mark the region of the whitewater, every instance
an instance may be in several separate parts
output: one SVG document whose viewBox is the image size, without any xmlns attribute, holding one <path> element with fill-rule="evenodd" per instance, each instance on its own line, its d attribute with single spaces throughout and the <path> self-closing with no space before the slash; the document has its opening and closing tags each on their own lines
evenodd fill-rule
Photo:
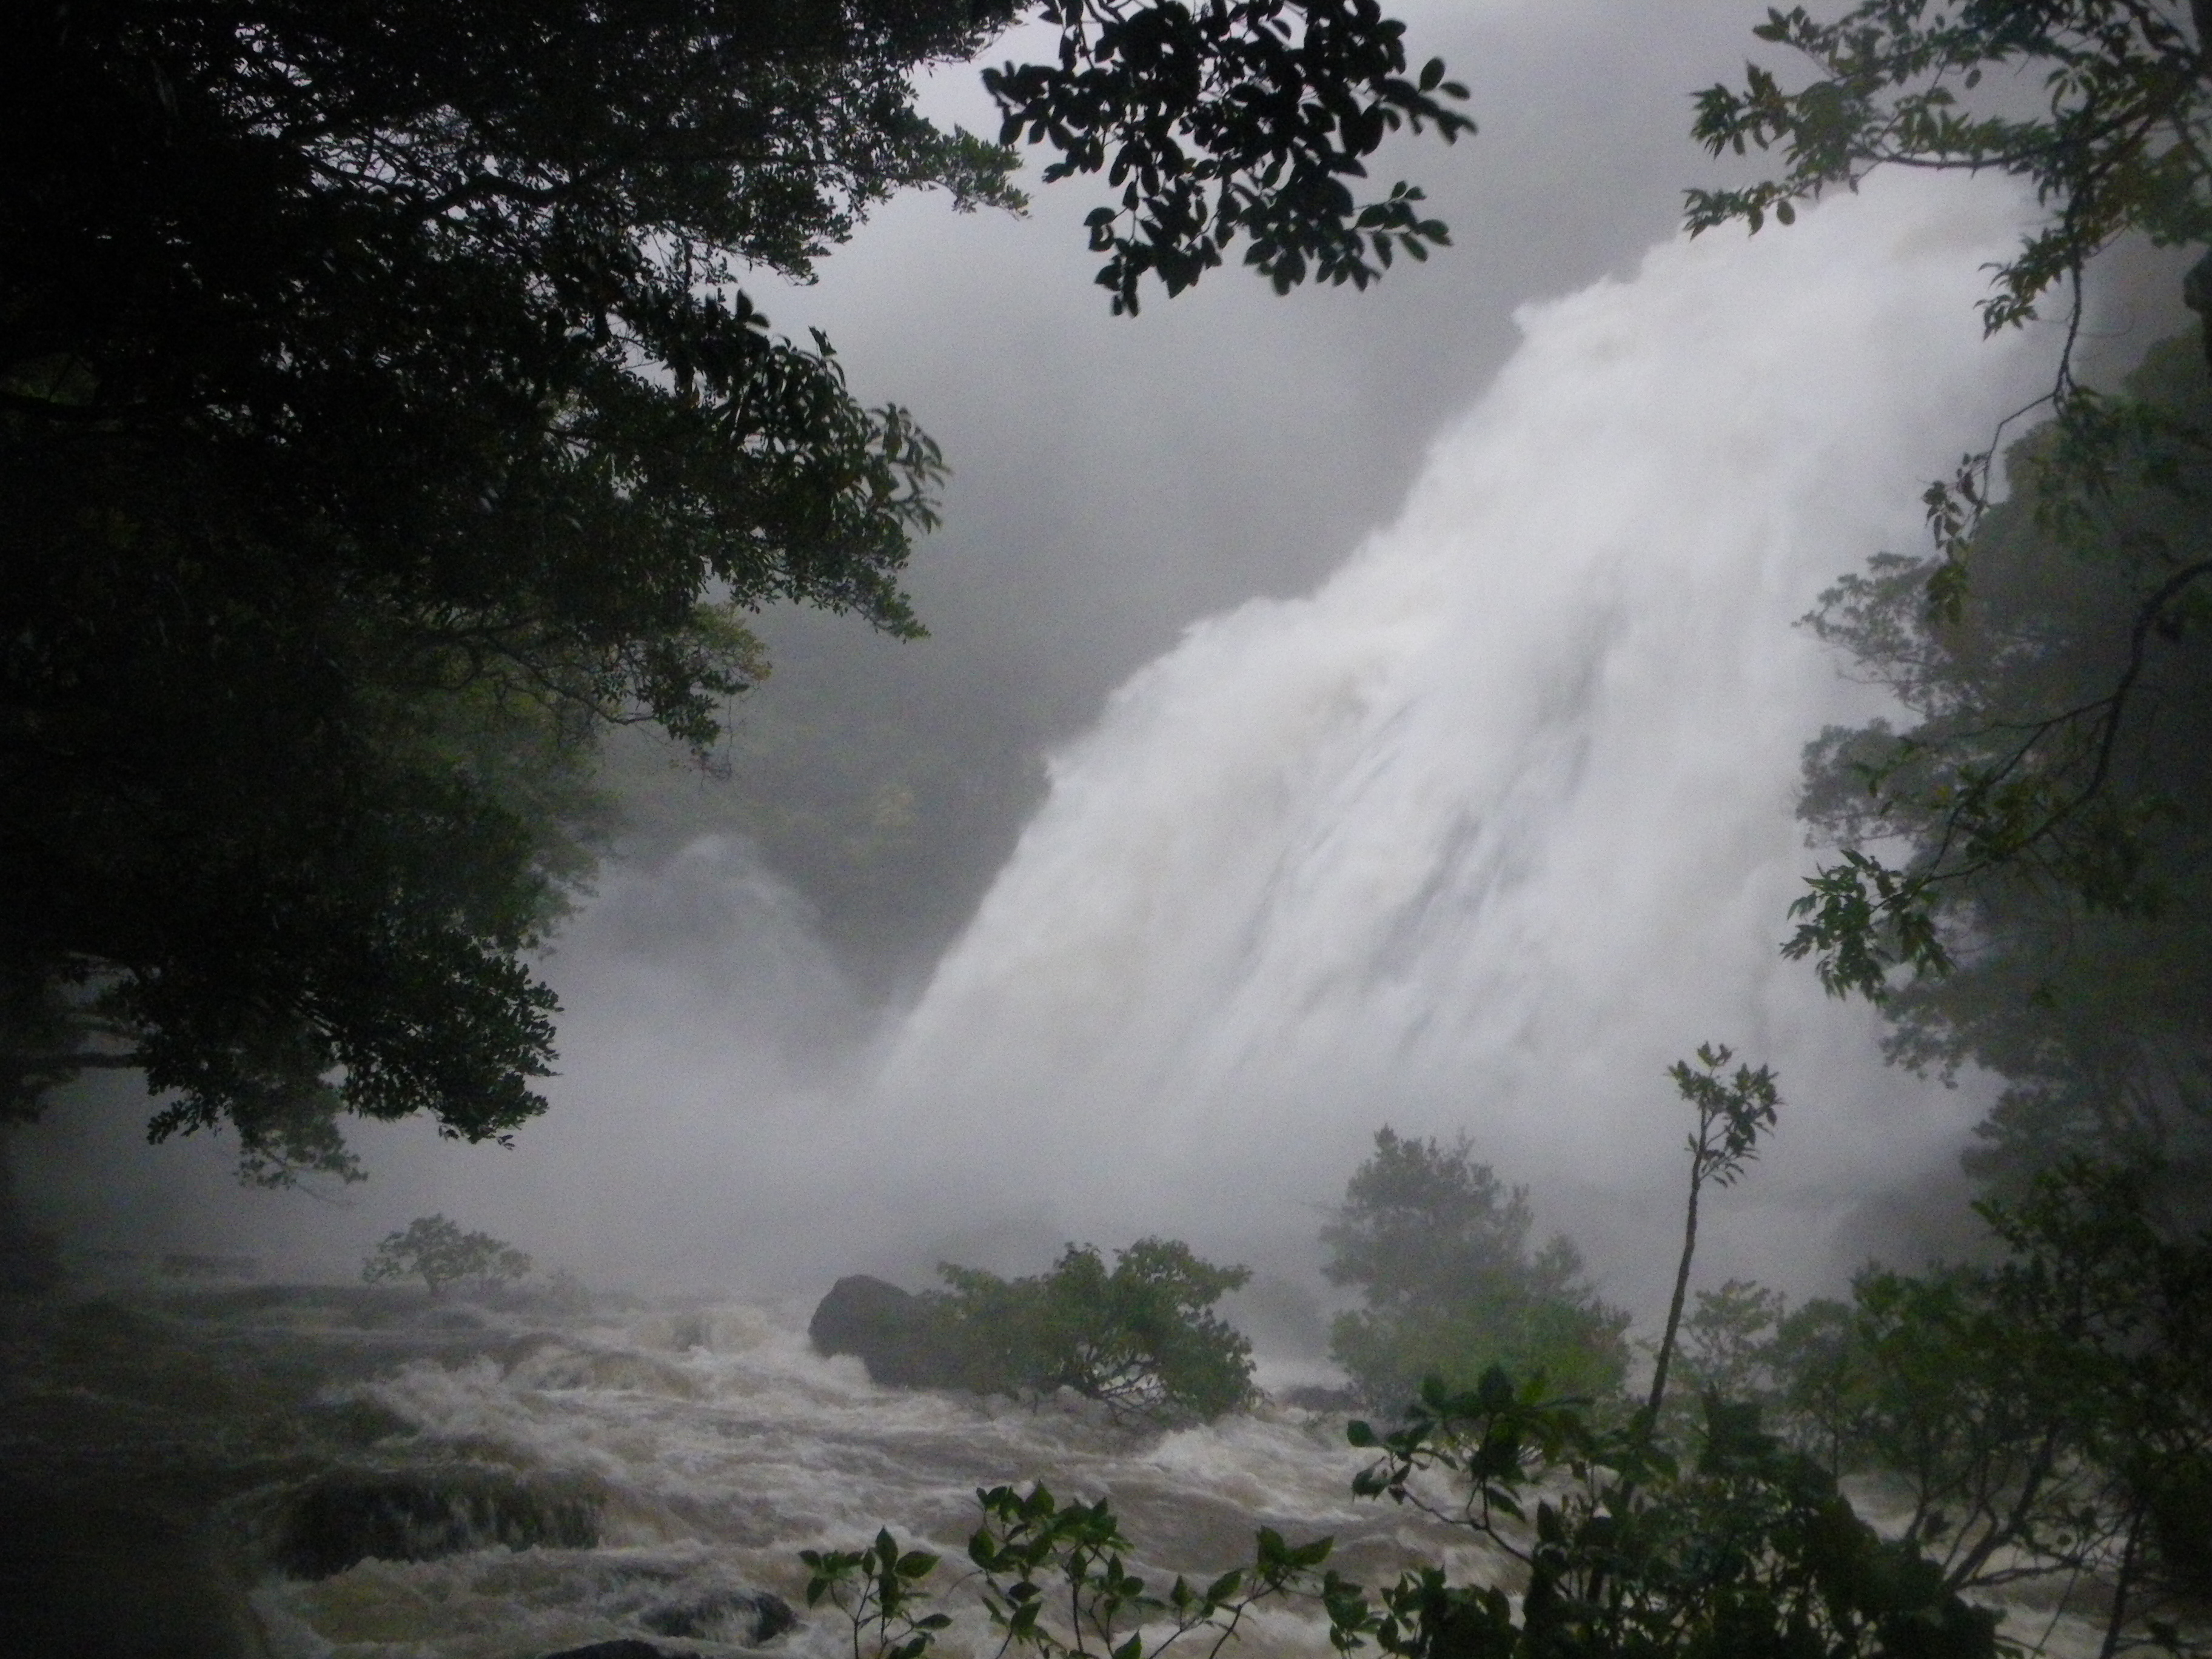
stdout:
<svg viewBox="0 0 2212 1659">
<path fill-rule="evenodd" d="M 1885 1068 L 1871 1012 L 1836 1003 L 1776 949 L 1813 857 L 1791 813 L 1801 749 L 1826 725 L 1882 709 L 1797 623 L 1826 586 L 1877 550 L 1923 545 L 1917 496 L 2047 372 L 2052 340 L 2034 331 L 1983 339 L 1974 304 L 2021 219 L 2014 195 L 1970 182 L 1887 177 L 1820 204 L 1792 228 L 1666 241 L 1628 273 L 1520 313 L 1522 346 L 1466 416 L 1437 440 L 1404 511 L 1307 596 L 1255 601 L 1204 622 L 1120 690 L 1090 733 L 1051 757 L 1048 794 L 964 934 L 845 1082 L 780 1090 L 763 1038 L 709 1052 L 576 995 L 561 1099 L 623 1101 L 597 1127 L 548 1124 L 573 1165 L 641 1182 L 647 1158 L 692 1171 L 673 1190 L 744 1219 L 645 1243 L 617 1218 L 592 1222 L 625 1260 L 723 1257 L 788 1291 L 856 1268 L 910 1277 L 945 1256 L 1030 1272 L 1062 1241 L 1162 1234 L 1311 1284 L 1316 1225 L 1377 1129 L 1472 1137 L 1479 1156 L 1534 1189 L 1544 1221 L 1574 1231 L 1620 1298 L 1641 1306 L 1656 1289 L 1652 1242 L 1668 1229 L 1682 1127 L 1663 1070 L 1706 1041 L 1778 1068 L 1790 1105 L 1767 1162 L 1717 1218 L 1713 1265 L 1809 1290 L 1864 1255 L 1872 1199 L 1947 1164 L 1982 1103 Z"/>
</svg>

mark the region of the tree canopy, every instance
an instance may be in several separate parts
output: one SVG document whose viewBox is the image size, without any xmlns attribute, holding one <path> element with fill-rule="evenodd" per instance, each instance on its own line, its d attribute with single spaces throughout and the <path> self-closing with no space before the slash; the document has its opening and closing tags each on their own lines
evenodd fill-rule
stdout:
<svg viewBox="0 0 2212 1659">
<path fill-rule="evenodd" d="M 441 1214 L 416 1218 L 406 1229 L 388 1234 L 364 1261 L 361 1276 L 368 1284 L 419 1278 L 434 1299 L 447 1285 L 473 1279 L 487 1290 L 529 1277 L 534 1265 L 529 1255 L 485 1232 L 465 1231 Z"/>
<path fill-rule="evenodd" d="M 1890 991 L 1893 1057 L 1946 1075 L 1974 1064 L 2008 1079 L 1972 1162 L 1981 1173 L 2012 1184 L 2055 1158 L 2085 1155 L 2149 1159 L 2200 1172 L 2212 1155 L 2212 731 L 2204 592 L 2189 580 L 2212 562 L 2204 501 L 2212 474 L 2201 451 L 2166 436 L 2166 423 L 2212 423 L 2212 381 L 2191 340 L 2154 350 L 2127 390 L 2161 420 L 2114 452 L 2111 482 L 2094 501 L 2050 501 L 2037 471 L 2060 434 L 2039 428 L 2014 449 L 2014 495 L 1990 510 L 1965 556 L 1969 585 L 1955 618 L 1930 614 L 1923 595 L 1932 559 L 1887 556 L 1831 589 L 1811 620 L 1816 631 L 1902 702 L 1907 720 L 1829 729 L 1808 750 L 1804 815 L 1845 848 L 1844 880 L 1872 867 L 1865 847 L 1883 847 L 1899 882 L 1918 883 L 1924 933 L 1872 916 L 1863 936 L 1807 924 L 1835 980 L 1875 986 L 1899 959 L 1945 968 Z"/>
<path fill-rule="evenodd" d="M 496 1139 L 543 1108 L 532 1083 L 552 1066 L 554 998 L 526 964 L 592 858 L 594 733 L 610 722 L 651 722 L 703 754 L 727 701 L 763 672 L 746 613 L 776 599 L 846 610 L 897 635 L 919 633 L 898 574 L 933 514 L 943 459 L 902 409 L 856 400 L 830 342 L 776 335 L 746 284 L 800 279 L 891 193 L 933 187 L 959 207 L 1018 208 L 1017 140 L 1053 150 L 1048 178 L 1103 173 L 1117 194 L 1090 227 L 1116 308 L 1133 310 L 1146 281 L 1187 289 L 1232 249 L 1280 289 L 1310 278 L 1364 286 L 1394 258 L 1447 240 L 1409 185 L 1361 199 L 1352 185 L 1388 132 L 1470 131 L 1441 64 L 1410 68 L 1401 26 L 1368 0 L 1246 0 L 1211 9 L 1002 0 L 614 0 L 614 3 L 320 0 L 33 0 L 0 20 L 0 1112 L 21 1116 L 88 1066 L 137 1069 L 167 1099 L 155 1133 L 229 1124 L 254 1174 L 350 1170 L 336 1115 L 430 1114 L 447 1134 Z M 993 70 L 1000 141 L 933 126 L 914 107 L 915 71 L 971 58 L 1033 9 L 1060 30 L 1054 61 Z"/>
<path fill-rule="evenodd" d="M 948 1263 L 939 1267 L 949 1288 L 921 1297 L 940 1350 L 951 1357 L 955 1381 L 978 1392 L 1046 1395 L 1063 1388 L 1103 1404 L 1113 1417 L 1171 1425 L 1208 1420 L 1248 1404 L 1254 1396 L 1250 1343 L 1213 1310 L 1215 1303 L 1249 1281 L 1249 1268 L 1220 1266 L 1197 1257 L 1182 1241 L 1149 1237 L 1116 1251 L 1110 1270 L 1095 1246 L 1069 1244 L 1048 1273 L 1007 1280 L 988 1272 Z"/>
<path fill-rule="evenodd" d="M 1718 84 L 1700 94 L 1694 133 L 1714 152 L 1779 151 L 1785 171 L 1746 187 L 1688 192 L 1692 231 L 1740 220 L 1756 231 L 1769 214 L 1788 224 L 1797 203 L 1887 166 L 2006 173 L 2028 180 L 2047 213 L 2013 258 L 1998 267 L 1984 315 L 1992 331 L 2031 319 L 2049 293 L 2073 283 L 2088 261 L 2124 234 L 2141 231 L 2165 246 L 2212 242 L 2212 174 L 2204 149 L 2212 109 L 2212 3 L 2174 0 L 1863 0 L 1832 21 L 1816 20 L 1803 6 L 1771 9 L 1755 35 L 1797 53 L 1814 75 L 1794 91 L 1772 70 L 1752 64 L 1740 89 Z"/>
<path fill-rule="evenodd" d="M 1827 21 L 1799 7 L 1771 12 L 1757 35 L 1794 52 L 1813 73 L 1794 89 L 1773 70 L 1753 64 L 1741 87 L 1713 86 L 1700 95 L 1694 131 L 1714 152 L 1778 154 L 1782 172 L 1744 187 L 1689 192 L 1691 229 L 1793 218 L 1796 204 L 1885 167 L 2011 174 L 2032 184 L 2044 216 L 2014 257 L 1996 267 L 1984 319 L 1990 331 L 2025 324 L 2057 297 L 2067 307 L 2066 345 L 2046 398 L 2052 423 L 2030 459 L 2039 524 L 2070 522 L 2079 551 L 2094 552 L 2097 527 L 2121 535 L 2112 493 L 2133 476 L 2193 492 L 2212 447 L 2202 419 L 2149 398 L 2103 395 L 2073 375 L 2085 267 L 2102 251 L 2129 234 L 2181 248 L 2212 243 L 2212 4 L 2188 0 L 1866 0 Z M 2200 624 L 2208 562 L 2174 551 L 2147 563 L 2141 538 L 2103 545 L 2136 578 L 2132 610 L 2110 621 L 2103 680 L 2074 683 L 2062 701 L 2014 706 L 1941 759 L 1920 744 L 1948 787 L 1923 796 L 1942 823 L 1916 862 L 1896 867 L 1861 844 L 1820 873 L 1802 903 L 1791 954 L 1816 956 L 1832 990 L 1883 994 L 1893 967 L 1941 975 L 1951 962 L 1942 925 L 1945 886 L 2029 871 L 2098 908 L 2130 896 L 2129 867 L 2148 856 L 2113 801 L 2114 767 L 2147 652 Z M 1942 623 L 1962 622 L 1986 517 L 1997 501 L 2002 430 L 1924 495 L 1938 557 L 1917 570 L 1926 603 Z M 2181 298 L 2206 316 L 2205 354 L 2212 361 L 2212 251 L 2191 269 Z M 1899 778 L 1873 780 L 1876 797 Z"/>
<path fill-rule="evenodd" d="M 1627 1314 L 1600 1301 L 1584 1276 L 1581 1255 L 1571 1239 L 1560 1234 L 1532 1253 L 1528 1243 L 1534 1218 L 1526 1188 L 1505 1187 L 1463 1135 L 1450 1146 L 1401 1136 L 1386 1125 L 1375 1136 L 1375 1151 L 1350 1177 L 1344 1201 L 1321 1235 L 1330 1255 L 1322 1271 L 1333 1284 L 1358 1288 L 1365 1305 L 1336 1317 L 1330 1351 L 1364 1397 L 1380 1409 L 1396 1410 L 1415 1397 L 1425 1377 L 1440 1376 L 1452 1388 L 1469 1387 L 1492 1364 L 1543 1374 L 1560 1389 L 1602 1392 L 1616 1387 L 1626 1370 Z"/>
</svg>

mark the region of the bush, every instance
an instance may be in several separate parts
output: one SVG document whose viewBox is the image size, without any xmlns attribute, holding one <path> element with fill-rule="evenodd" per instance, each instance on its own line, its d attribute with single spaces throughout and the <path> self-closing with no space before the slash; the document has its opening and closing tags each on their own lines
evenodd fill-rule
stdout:
<svg viewBox="0 0 2212 1659">
<path fill-rule="evenodd" d="M 2112 1645 L 2212 1652 L 2201 1622 L 2212 1582 L 2212 1233 L 2172 1224 L 2154 1199 L 2157 1171 L 2070 1161 L 2033 1178 L 2024 1198 L 1978 1206 L 2006 1252 L 1991 1263 L 1936 1265 L 1913 1275 L 1871 1265 L 1856 1279 L 1849 1304 L 1816 1300 L 1785 1314 L 1780 1297 L 1734 1283 L 1705 1300 L 1708 1324 L 1729 1326 L 1745 1394 L 1768 1405 L 1784 1438 L 1836 1474 L 1875 1474 L 1907 1503 L 1902 1536 L 1938 1564 L 1948 1588 L 1967 1595 L 2041 1582 L 2064 1607 L 2095 1608 Z M 2198 1623 L 2190 1642 L 2174 1634 L 2185 1612 Z"/>
<path fill-rule="evenodd" d="M 1601 1302 L 1583 1277 L 1582 1257 L 1571 1240 L 1559 1235 L 1532 1255 L 1527 1242 L 1534 1221 L 1525 1188 L 1504 1188 L 1490 1167 L 1474 1161 L 1465 1135 L 1448 1149 L 1435 1141 L 1401 1138 L 1387 1126 L 1376 1133 L 1376 1152 L 1351 1176 L 1344 1202 L 1321 1236 L 1332 1254 L 1324 1271 L 1334 1284 L 1358 1286 L 1367 1306 L 1337 1317 L 1330 1352 L 1371 1407 L 1388 1412 L 1405 1406 L 1432 1375 L 1453 1389 L 1470 1387 L 1494 1364 L 1525 1375 L 1539 1374 L 1571 1394 L 1604 1395 L 1619 1389 L 1626 1370 L 1628 1315 Z"/>
<path fill-rule="evenodd" d="M 370 1283 L 420 1277 L 434 1298 L 449 1285 L 473 1279 L 484 1290 L 527 1277 L 533 1268 L 530 1255 L 486 1233 L 465 1232 L 441 1215 L 416 1218 L 405 1230 L 387 1235 L 363 1264 L 362 1279 Z"/>
<path fill-rule="evenodd" d="M 1117 1253 L 1110 1271 L 1095 1247 L 1069 1245 L 1047 1275 L 1008 1280 L 983 1271 L 946 1263 L 939 1269 L 950 1288 L 918 1297 L 937 1334 L 933 1346 L 946 1356 L 953 1381 L 978 1391 L 1043 1395 L 1064 1387 L 1103 1403 L 1115 1416 L 1167 1425 L 1207 1421 L 1252 1400 L 1250 1343 L 1211 1310 L 1219 1297 L 1248 1282 L 1249 1269 L 1206 1263 L 1179 1241 L 1146 1238 Z"/>
<path fill-rule="evenodd" d="M 1178 1576 L 1164 1587 L 1127 1570 L 1139 1553 L 1107 1500 L 1060 1500 L 1042 1485 L 977 1492 L 981 1521 L 968 1546 L 970 1570 L 940 1577 L 937 1554 L 902 1547 L 887 1529 L 860 1550 L 804 1552 L 809 1607 L 831 1606 L 848 1622 L 855 1659 L 923 1659 L 960 1616 L 996 1636 L 996 1654 L 1159 1659 L 1172 1649 L 1215 1656 L 1240 1638 L 1261 1603 L 1303 1603 L 1327 1620 L 1330 1644 L 1343 1655 L 1371 1648 L 1403 1659 L 2001 1659 L 1995 1613 L 1966 1604 L 1911 1540 L 1886 1540 L 1855 1515 L 1830 1473 L 1759 1430 L 1754 1412 L 1714 1401 L 1680 1458 L 1633 1429 L 1600 1427 L 1579 1403 L 1548 1398 L 1493 1370 L 1472 1390 L 1453 1395 L 1430 1382 L 1403 1428 L 1384 1438 L 1355 1422 L 1350 1441 L 1376 1455 L 1353 1491 L 1418 1508 L 1517 1563 L 1527 1588 L 1517 1598 L 1490 1583 L 1454 1583 L 1443 1565 L 1419 1565 L 1371 1589 L 1328 1567 L 1332 1539 L 1291 1544 L 1270 1528 L 1257 1530 L 1251 1562 L 1212 1577 Z"/>
<path fill-rule="evenodd" d="M 1887 1539 L 1855 1513 L 1832 1468 L 1760 1426 L 1759 1407 L 1708 1393 L 1694 1423 L 1665 1412 L 1665 1384 L 1695 1250 L 1698 1188 L 1735 1177 L 1774 1119 L 1771 1074 L 1746 1068 L 1733 1083 L 1682 1090 L 1700 1109 L 1680 1264 L 1648 1405 L 1632 1413 L 1555 1394 L 1540 1376 L 1517 1384 L 1496 1365 L 1464 1389 L 1431 1375 L 1394 1432 L 1351 1422 L 1347 1439 L 1374 1455 L 1352 1491 L 1419 1510 L 1516 1564 L 1520 1594 L 1493 1583 L 1454 1583 L 1446 1565 L 1418 1565 L 1373 1592 L 1327 1568 L 1331 1540 L 1291 1547 L 1269 1529 L 1259 1532 L 1253 1561 L 1203 1585 L 1178 1576 L 1162 1595 L 1124 1565 L 1137 1553 L 1106 1502 L 1062 1504 L 1042 1486 L 977 1492 L 984 1519 L 968 1547 L 973 1571 L 936 1589 L 937 1556 L 901 1549 L 887 1530 L 863 1551 L 806 1552 L 808 1605 L 834 1604 L 850 1623 L 854 1659 L 922 1659 L 955 1620 L 945 1605 L 963 1596 L 999 1636 L 998 1654 L 1155 1659 L 1193 1636 L 1189 1650 L 1219 1655 L 1261 1600 L 1285 1596 L 1316 1606 L 1340 1655 L 1373 1647 L 1404 1659 L 2000 1659 L 1996 1613 L 1969 1604 L 1919 1528 Z M 1546 1282 L 1525 1253 L 1526 1201 L 1457 1149 L 1402 1141 L 1385 1131 L 1332 1231 L 1338 1271 L 1398 1316 L 1419 1308 L 1419 1295 L 1479 1260 L 1490 1303 L 1468 1297 L 1477 1324 L 1488 1310 L 1595 1307 Z M 1732 1282 L 1686 1328 L 1701 1365 L 1754 1370 L 1779 1299 Z M 2172 1255 L 2154 1265 L 2191 1297 L 2203 1285 L 2195 1255 Z M 2034 1219 L 1998 1218 L 2009 1243 L 2026 1239 Z M 2169 1650 L 2184 1650 L 2171 1626 L 2146 1626 Z M 1717 1079 L 1727 1051 L 1705 1049 L 1704 1076 Z M 1440 1225 L 1425 1240 L 1410 1222 L 1425 1209 Z M 978 1293 L 999 1296 L 1013 1288 L 978 1275 Z"/>
</svg>

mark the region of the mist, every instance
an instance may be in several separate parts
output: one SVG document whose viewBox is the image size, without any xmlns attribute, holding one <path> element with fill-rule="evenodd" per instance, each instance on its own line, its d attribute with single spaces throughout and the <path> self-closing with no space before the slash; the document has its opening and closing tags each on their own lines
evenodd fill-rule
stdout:
<svg viewBox="0 0 2212 1659">
<path fill-rule="evenodd" d="M 1048 191 L 1025 221 L 896 203 L 809 288 L 769 300 L 779 329 L 827 328 L 864 393 L 910 403 L 958 469 L 912 587 L 933 638 L 903 646 L 814 614 L 764 618 L 779 671 L 739 708 L 726 786 L 627 753 L 633 829 L 544 965 L 566 1007 L 551 1111 L 507 1148 L 458 1146 L 414 1126 L 359 1129 L 365 1186 L 286 1194 L 237 1188 L 221 1139 L 138 1146 L 146 1102 L 123 1086 L 82 1089 L 19 1144 L 27 1207 L 77 1244 L 256 1255 L 270 1272 L 349 1277 L 381 1233 L 432 1210 L 489 1229 L 597 1284 L 805 1299 L 851 1270 L 921 1282 L 941 1258 L 1030 1271 L 1062 1241 L 1167 1233 L 1261 1269 L 1285 1343 L 1317 1333 L 1315 1229 L 1378 1125 L 1474 1140 L 1583 1245 L 1610 1296 L 1648 1310 L 1685 1125 L 1662 1070 L 1705 1040 L 1778 1067 L 1790 1106 L 1771 1154 L 1725 1211 L 1705 1260 L 1798 1291 L 1832 1285 L 1875 1241 L 1905 1256 L 1941 1243 L 1895 1196 L 1941 1187 L 1981 1100 L 1886 1070 L 1869 1013 L 1833 1003 L 1774 949 L 1808 855 L 1790 814 L 1797 751 L 1825 723 L 1874 708 L 1793 623 L 1827 582 L 1879 547 L 1917 544 L 1917 485 L 1984 435 L 2048 363 L 2046 335 L 1984 342 L 1972 307 L 2024 209 L 2000 188 L 1888 180 L 1758 238 L 1675 236 L 1680 187 L 1714 174 L 1686 139 L 1690 90 L 1734 69 L 1759 8 L 1608 4 L 1417 8 L 1413 39 L 1467 73 L 1483 132 L 1454 153 L 1407 155 L 1461 246 L 1371 292 L 1273 296 L 1231 271 L 1133 321 L 1107 317 L 1076 227 L 1086 199 Z M 890 777 L 898 830 L 862 861 L 846 835 Z M 816 756 L 858 757 L 852 799 L 805 782 Z"/>
</svg>

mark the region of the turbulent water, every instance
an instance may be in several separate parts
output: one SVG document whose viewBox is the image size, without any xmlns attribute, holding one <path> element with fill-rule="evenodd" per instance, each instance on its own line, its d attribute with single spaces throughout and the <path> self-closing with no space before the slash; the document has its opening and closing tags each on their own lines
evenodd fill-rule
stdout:
<svg viewBox="0 0 2212 1659">
<path fill-rule="evenodd" d="M 184 1656 L 260 1650 L 283 1659 L 526 1659 L 597 1641 L 642 1638 L 673 1653 L 738 1652 L 758 1630 L 751 1595 L 764 1589 L 801 1610 L 801 1623 L 774 1644 L 802 1656 L 849 1652 L 849 1630 L 832 1613 L 805 1613 L 801 1548 L 860 1547 L 882 1527 L 959 1561 L 976 1520 L 976 1487 L 1042 1479 L 1067 1498 L 1111 1498 L 1146 1570 L 1214 1574 L 1249 1556 L 1255 1527 L 1340 1538 L 1339 1565 L 1379 1579 L 1414 1553 L 1435 1559 L 1449 1540 L 1404 1511 L 1352 1498 L 1341 1420 L 1280 1407 L 1175 1433 L 1115 1426 L 1081 1402 L 1031 1406 L 875 1388 L 855 1360 L 815 1355 L 797 1317 L 745 1304 L 559 1313 L 540 1305 L 453 1306 L 358 1288 L 125 1297 L 53 1312 L 9 1407 L 10 1466 L 64 1498 L 37 1523 L 67 1528 L 71 1492 L 91 1502 L 110 1533 L 193 1504 L 212 1516 L 219 1563 L 238 1605 L 201 1621 L 248 1633 L 235 1649 L 210 1634 L 145 1650 Z M 1310 1613 L 1291 1609 L 1253 1626 L 1259 1650 L 1289 1656 L 1328 1650 Z M 160 1576 L 143 1552 L 81 1594 L 151 1598 Z M 57 1651 L 138 1652 L 82 1638 L 101 1615 L 88 1601 L 56 1613 Z M 980 1632 L 975 1604 L 954 1597 L 956 1655 Z"/>
<path fill-rule="evenodd" d="M 267 1287 L 182 1294 L 142 1286 L 0 1313 L 9 1354 L 0 1409 L 0 1521 L 13 1534 L 0 1584 L 0 1656 L 13 1659 L 542 1659 L 604 1642 L 648 1644 L 605 1659 L 778 1653 L 817 1659 L 854 1653 L 851 1626 L 830 1607 L 806 1608 L 801 1550 L 861 1548 L 882 1528 L 946 1559 L 931 1583 L 955 1621 L 937 1650 L 949 1659 L 992 1655 L 999 1646 L 963 1571 L 978 1486 L 1044 1480 L 1061 1499 L 1109 1500 L 1135 1547 L 1127 1565 L 1161 1590 L 1176 1572 L 1201 1582 L 1250 1558 L 1255 1528 L 1337 1540 L 1329 1565 L 1372 1588 L 1414 1563 L 1442 1563 L 1455 1581 L 1515 1585 L 1511 1565 L 1466 1534 L 1349 1490 L 1363 1456 L 1346 1445 L 1341 1415 L 1269 1403 L 1211 1425 L 1167 1432 L 1115 1424 L 1073 1398 L 1036 1404 L 876 1388 L 855 1360 L 816 1355 L 796 1310 L 735 1304 L 562 1309 L 513 1295 L 488 1306 L 363 1287 Z M 1275 1601 L 1254 1612 L 1225 1655 L 1321 1659 L 1333 1650 L 1311 1603 Z M 2023 1604 L 2006 1626 L 2054 1659 L 2086 1659 L 2098 1646 L 2095 1620 Z"/>
</svg>

